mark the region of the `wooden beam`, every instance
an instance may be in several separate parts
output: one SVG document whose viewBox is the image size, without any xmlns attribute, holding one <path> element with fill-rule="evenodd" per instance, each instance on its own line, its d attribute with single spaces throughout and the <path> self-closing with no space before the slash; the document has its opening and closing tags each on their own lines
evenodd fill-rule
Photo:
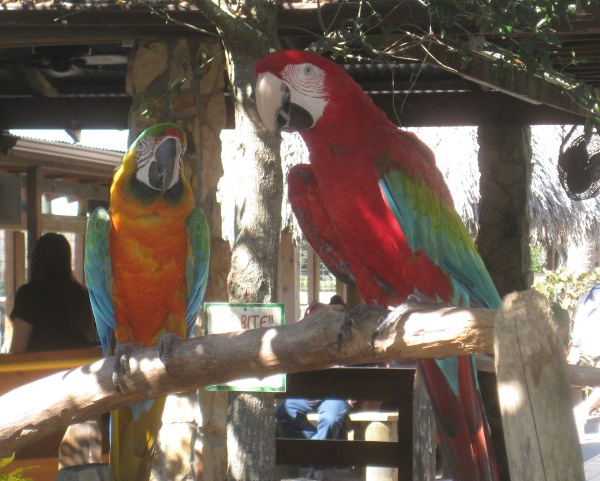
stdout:
<svg viewBox="0 0 600 481">
<path fill-rule="evenodd" d="M 152 38 L 170 36 L 192 36 L 200 34 L 192 28 L 204 29 L 214 33 L 214 27 L 199 11 L 193 3 L 182 6 L 157 4 L 156 12 L 161 6 L 175 22 L 166 21 L 163 16 L 153 14 L 146 4 L 91 3 L 52 4 L 49 8 L 46 3 L 32 8 L 26 7 L 3 10 L 0 14 L 3 32 L 0 42 L 0 47 L 25 47 L 39 45 L 72 45 L 110 43 L 121 43 L 123 39 Z M 278 5 L 278 25 L 281 35 L 298 35 L 300 29 L 302 33 L 322 33 L 322 24 L 327 25 L 332 29 L 340 27 L 349 18 L 359 17 L 365 8 L 361 2 L 321 3 L 319 9 L 317 3 L 296 3 L 284 2 Z M 428 30 L 431 26 L 431 16 L 421 2 L 414 0 L 399 3 L 393 0 L 379 0 L 373 4 L 379 14 L 392 24 L 408 24 Z M 598 20 L 599 10 L 597 6 L 591 5 L 586 8 L 586 15 L 573 15 L 568 22 L 563 22 L 555 27 L 558 32 L 571 36 L 579 32 L 591 34 L 600 32 Z M 472 31 L 479 31 L 479 25 L 463 25 Z M 452 29 L 448 29 L 448 34 L 453 33 Z"/>
<path fill-rule="evenodd" d="M 384 111 L 393 122 L 404 127 L 439 126 L 476 126 L 493 122 L 498 124 L 525 125 L 579 125 L 585 123 L 585 117 L 556 108 L 544 105 L 532 105 L 507 94 L 498 92 L 475 91 L 458 93 L 416 93 L 404 94 L 382 93 L 371 93 L 374 103 Z M 369 91 L 370 85 L 365 83 L 364 87 Z"/>
<path fill-rule="evenodd" d="M 48 193 L 67 196 L 73 196 L 82 199 L 87 199 L 105 201 L 109 201 L 109 187 L 105 186 L 90 184 L 71 182 L 64 182 L 56 180 L 44 179 L 42 183 L 42 189 L 44 193 Z"/>
<path fill-rule="evenodd" d="M 312 399 L 322 399 L 332 395 L 331 386 L 334 386 L 336 398 L 381 401 L 397 400 L 403 403 L 410 403 L 412 399 L 412 390 L 415 373 L 414 367 L 407 369 L 392 368 L 388 369 L 347 367 L 342 369 L 330 369 L 315 371 L 306 371 L 289 374 L 286 380 L 286 393 L 276 393 L 276 398 L 297 397 Z M 373 387 L 368 383 L 356 384 L 358 373 L 363 373 L 368 369 L 368 377 L 372 381 Z"/>
<path fill-rule="evenodd" d="M 42 178 L 41 166 L 31 166 L 26 169 L 26 188 L 27 210 L 27 254 L 29 259 L 31 259 L 34 247 L 42 232 L 41 224 L 42 208 L 42 190 L 41 186 Z"/>
<path fill-rule="evenodd" d="M 285 320 L 286 324 L 296 322 L 301 316 L 299 302 L 299 269 L 298 248 L 294 244 L 292 234 L 286 229 L 282 232 L 279 246 L 278 275 L 277 287 L 278 291 L 277 300 L 285 305 Z"/>
<path fill-rule="evenodd" d="M 87 218 L 84 216 L 65 216 L 49 214 L 42 214 L 42 232 L 68 232 L 80 234 L 85 234 L 87 223 Z"/>
<path fill-rule="evenodd" d="M 61 129 L 70 130 L 93 129 L 128 129 L 128 116 L 131 105 L 131 100 L 129 96 L 122 95 L 117 97 L 96 97 L 90 98 L 66 97 L 42 98 L 38 97 L 24 98 L 3 98 L 1 103 L 0 116 L 0 129 Z"/>
<path fill-rule="evenodd" d="M 501 68 L 495 64 L 496 59 L 483 53 L 470 52 L 469 62 L 465 65 L 462 53 L 451 50 L 440 44 L 431 44 L 426 47 L 411 48 L 407 54 L 415 57 L 416 60 L 425 62 L 456 74 L 485 88 L 496 90 L 524 101 L 539 105 L 543 104 L 582 116 L 587 117 L 591 114 L 576 102 L 574 98 L 567 94 L 560 84 L 556 81 L 543 78 L 538 75 L 531 75 L 522 67 L 508 63 L 504 63 Z"/>
<path fill-rule="evenodd" d="M 40 95 L 44 97 L 58 97 L 60 94 L 40 71 L 39 69 L 26 65 L 12 64 L 14 65 L 9 65 L 8 70 L 13 77 L 15 77 L 17 81 L 26 85 L 37 95 Z"/>
<path fill-rule="evenodd" d="M 282 439 L 277 439 L 277 455 L 276 460 L 277 464 L 298 464 L 298 452 L 302 453 L 303 460 L 309 460 L 316 465 L 346 465 L 348 458 L 352 460 L 354 466 L 387 466 L 392 465 L 397 466 L 402 474 L 399 478 L 403 481 L 411 480 L 410 472 L 412 464 L 411 450 L 399 453 L 398 442 L 378 442 L 355 440 L 350 442 L 339 440 Z"/>
<path fill-rule="evenodd" d="M 307 244 L 307 282 L 308 306 L 314 301 L 319 302 L 320 292 L 320 260 L 310 245 Z"/>
<path fill-rule="evenodd" d="M 374 85 L 363 81 L 362 86 L 371 96 L 376 104 L 393 120 L 400 119 L 402 126 L 450 126 L 479 125 L 492 119 L 497 122 L 521 125 L 559 125 L 582 124 L 586 120 L 583 116 L 544 105 L 532 105 L 500 92 L 492 92 L 412 93 L 408 94 L 391 92 L 392 85 Z M 130 97 L 104 98 L 78 98 L 75 104 L 72 98 L 60 98 L 49 99 L 37 98 L 2 99 L 2 108 L 0 112 L 0 128 L 5 129 L 30 128 L 45 128 L 66 129 L 71 128 L 75 120 L 81 128 L 89 129 L 93 128 L 100 129 L 106 128 L 127 129 L 127 118 L 131 102 Z M 226 102 L 230 104 L 230 99 L 226 96 Z"/>
</svg>

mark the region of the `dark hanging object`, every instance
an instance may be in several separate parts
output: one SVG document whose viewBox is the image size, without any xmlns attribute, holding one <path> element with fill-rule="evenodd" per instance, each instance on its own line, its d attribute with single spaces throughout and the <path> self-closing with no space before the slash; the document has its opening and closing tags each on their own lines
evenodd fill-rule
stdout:
<svg viewBox="0 0 600 481">
<path fill-rule="evenodd" d="M 600 191 L 600 138 L 597 134 L 592 136 L 590 140 L 586 141 L 585 136 L 581 135 L 569 142 L 571 135 L 574 131 L 574 127 L 569 133 L 561 145 L 558 161 L 558 168 L 559 178 L 562 186 L 569 198 L 580 201 L 597 196 Z"/>
</svg>

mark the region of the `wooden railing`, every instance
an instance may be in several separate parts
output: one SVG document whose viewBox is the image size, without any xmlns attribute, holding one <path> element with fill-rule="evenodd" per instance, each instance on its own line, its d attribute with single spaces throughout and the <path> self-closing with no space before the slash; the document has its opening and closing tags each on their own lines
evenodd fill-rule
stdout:
<svg viewBox="0 0 600 481">
<path fill-rule="evenodd" d="M 12 354 L 0 354 L 0 396 L 16 388 L 58 372 L 87 364 L 102 358 L 101 348 L 86 348 L 82 349 Z M 23 467 L 32 467 L 22 474 L 37 481 L 54 481 L 59 467 L 59 447 L 65 433 L 64 429 L 49 434 L 48 436 L 27 446 L 15 453 L 15 459 L 10 465 L 11 470 Z M 103 448 L 103 453 L 108 453 L 107 443 Z"/>
</svg>

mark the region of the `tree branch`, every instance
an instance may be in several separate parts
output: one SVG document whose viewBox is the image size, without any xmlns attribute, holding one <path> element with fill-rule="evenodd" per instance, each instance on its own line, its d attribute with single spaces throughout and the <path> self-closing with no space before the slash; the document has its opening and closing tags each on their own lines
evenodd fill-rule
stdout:
<svg viewBox="0 0 600 481">
<path fill-rule="evenodd" d="M 250 25 L 246 19 L 240 16 L 235 16 L 222 8 L 211 0 L 195 0 L 194 3 L 205 18 L 211 22 L 222 34 L 230 42 L 245 46 L 256 51 L 259 55 L 263 55 L 268 52 L 273 45 L 274 39 L 267 38 L 264 32 Z"/>
<path fill-rule="evenodd" d="M 495 311 L 484 309 L 471 310 L 451 308 L 415 312 L 398 320 L 398 312 L 379 308 L 360 306 L 347 314 L 338 306 L 329 306 L 303 321 L 286 326 L 207 336 L 180 342 L 174 349 L 171 359 L 170 374 L 166 372 L 155 347 L 143 349 L 133 354 L 130 360 L 130 372 L 123 381 L 122 393 L 116 390 L 111 380 L 115 358 L 111 357 L 68 371 L 61 372 L 11 391 L 0 398 L 0 457 L 7 457 L 13 452 L 53 431 L 135 402 L 175 392 L 188 391 L 241 378 L 267 376 L 276 373 L 316 370 L 338 365 L 373 363 L 402 358 L 433 357 L 491 352 L 493 348 L 493 328 Z M 378 332 L 377 327 L 389 313 L 391 321 L 388 328 Z"/>
</svg>

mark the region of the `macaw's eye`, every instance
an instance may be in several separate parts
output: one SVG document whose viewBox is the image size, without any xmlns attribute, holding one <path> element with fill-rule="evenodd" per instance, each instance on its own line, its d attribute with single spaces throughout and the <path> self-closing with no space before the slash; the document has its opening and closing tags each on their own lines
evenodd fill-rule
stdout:
<svg viewBox="0 0 600 481">
<path fill-rule="evenodd" d="M 302 72 L 305 77 L 310 77 L 313 73 L 314 69 L 312 65 L 308 64 L 305 64 L 303 67 Z"/>
</svg>

